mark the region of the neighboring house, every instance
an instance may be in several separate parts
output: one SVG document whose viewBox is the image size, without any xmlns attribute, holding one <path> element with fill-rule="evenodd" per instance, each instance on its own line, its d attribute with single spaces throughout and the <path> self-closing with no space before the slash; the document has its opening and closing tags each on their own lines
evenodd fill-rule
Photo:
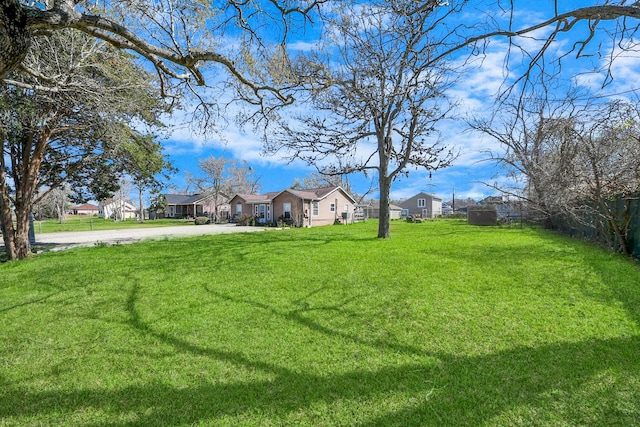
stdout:
<svg viewBox="0 0 640 427">
<path fill-rule="evenodd" d="M 372 200 L 369 204 L 361 205 L 365 216 L 365 218 L 380 218 L 380 200 Z M 394 204 L 389 204 L 389 211 L 390 219 L 400 219 L 402 216 L 402 208 Z"/>
<path fill-rule="evenodd" d="M 98 216 L 102 218 L 123 219 L 137 218 L 138 209 L 134 204 L 134 203 L 128 200 L 117 199 L 113 199 L 106 199 L 99 202 L 98 211 Z"/>
<path fill-rule="evenodd" d="M 204 216 L 208 215 L 208 211 L 205 211 L 206 200 L 203 195 L 197 194 L 188 195 L 182 194 L 165 194 L 164 196 L 167 203 L 166 211 L 162 212 L 158 212 L 158 218 L 194 218 L 200 216 Z"/>
<path fill-rule="evenodd" d="M 270 192 L 272 193 L 258 194 L 237 194 L 229 201 L 231 220 L 233 221 L 240 217 L 251 215 L 260 220 L 260 222 L 273 222 L 272 208 L 273 202 L 273 198 L 280 192 Z"/>
<path fill-rule="evenodd" d="M 414 196 L 404 201 L 399 203 L 399 205 L 403 210 L 403 216 L 419 215 L 423 218 L 434 218 L 442 215 L 442 208 L 443 200 L 433 195 L 428 194 L 424 192 L 420 192 Z"/>
<path fill-rule="evenodd" d="M 99 214 L 99 207 L 93 204 L 87 203 L 77 206 L 73 206 L 69 208 L 69 212 L 73 215 L 86 215 L 91 216 Z"/>
<path fill-rule="evenodd" d="M 443 202 L 442 207 L 442 215 L 451 215 L 453 212 L 453 208 L 447 203 Z"/>
<path fill-rule="evenodd" d="M 333 224 L 338 220 L 345 223 L 353 222 L 353 216 L 355 208 L 355 199 L 339 186 L 329 187 L 305 190 L 286 189 L 279 192 L 271 192 L 259 195 L 255 194 L 237 194 L 230 201 L 232 220 L 247 215 L 253 215 L 259 223 L 272 223 L 281 221 L 298 226 L 308 227 Z"/>
</svg>

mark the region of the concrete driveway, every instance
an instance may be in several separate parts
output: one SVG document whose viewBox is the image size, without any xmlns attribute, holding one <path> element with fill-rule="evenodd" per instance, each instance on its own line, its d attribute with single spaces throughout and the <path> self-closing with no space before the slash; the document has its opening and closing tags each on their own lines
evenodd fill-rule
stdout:
<svg viewBox="0 0 640 427">
<path fill-rule="evenodd" d="M 92 246 L 98 243 L 115 244 L 124 244 L 137 242 L 141 240 L 170 238 L 174 237 L 249 232 L 265 231 L 264 227 L 257 227 L 237 226 L 233 224 L 206 224 L 208 225 L 147 228 L 91 231 L 36 234 L 36 245 L 53 246 L 47 250 L 58 250 L 81 246 Z"/>
</svg>

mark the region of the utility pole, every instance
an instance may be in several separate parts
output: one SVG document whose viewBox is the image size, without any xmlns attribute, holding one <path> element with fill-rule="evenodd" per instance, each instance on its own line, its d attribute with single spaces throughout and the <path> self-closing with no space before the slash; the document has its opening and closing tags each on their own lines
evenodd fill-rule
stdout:
<svg viewBox="0 0 640 427">
<path fill-rule="evenodd" d="M 455 188 L 453 188 L 452 203 L 452 209 L 454 213 L 455 211 Z"/>
</svg>

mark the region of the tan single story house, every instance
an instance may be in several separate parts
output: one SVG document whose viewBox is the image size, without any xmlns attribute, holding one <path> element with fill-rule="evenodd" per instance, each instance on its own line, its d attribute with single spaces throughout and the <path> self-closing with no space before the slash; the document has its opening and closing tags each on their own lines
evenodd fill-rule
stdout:
<svg viewBox="0 0 640 427">
<path fill-rule="evenodd" d="M 302 190 L 298 190 L 290 188 L 277 192 L 271 192 L 263 194 L 237 194 L 229 201 L 232 221 L 247 215 L 252 215 L 260 223 L 271 223 L 284 222 L 299 227 L 309 227 L 333 224 L 337 221 L 344 223 L 352 223 L 355 206 L 355 201 L 352 196 L 339 186 Z"/>
</svg>

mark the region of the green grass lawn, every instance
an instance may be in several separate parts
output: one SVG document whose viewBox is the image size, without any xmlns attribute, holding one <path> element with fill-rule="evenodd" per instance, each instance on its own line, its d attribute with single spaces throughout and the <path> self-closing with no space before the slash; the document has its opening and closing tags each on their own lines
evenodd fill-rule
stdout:
<svg viewBox="0 0 640 427">
<path fill-rule="evenodd" d="M 177 426 L 182 425 L 244 426 L 640 426 L 640 269 L 637 263 L 583 243 L 536 229 L 471 227 L 463 221 L 439 221 L 420 224 L 392 223 L 392 239 L 375 239 L 377 223 L 166 240 L 120 246 L 83 248 L 39 255 L 22 262 L 0 264 L 0 425 L 96 426 L 119 425 Z"/>
<path fill-rule="evenodd" d="M 124 221 L 115 221 L 111 219 L 106 219 L 88 216 L 69 216 L 62 222 L 56 219 L 38 221 L 34 221 L 34 229 L 37 234 L 45 233 L 83 231 L 137 228 L 163 227 L 185 225 L 194 225 L 194 220 L 170 219 L 147 220 L 143 222 L 139 222 L 134 219 L 128 219 Z"/>
</svg>

